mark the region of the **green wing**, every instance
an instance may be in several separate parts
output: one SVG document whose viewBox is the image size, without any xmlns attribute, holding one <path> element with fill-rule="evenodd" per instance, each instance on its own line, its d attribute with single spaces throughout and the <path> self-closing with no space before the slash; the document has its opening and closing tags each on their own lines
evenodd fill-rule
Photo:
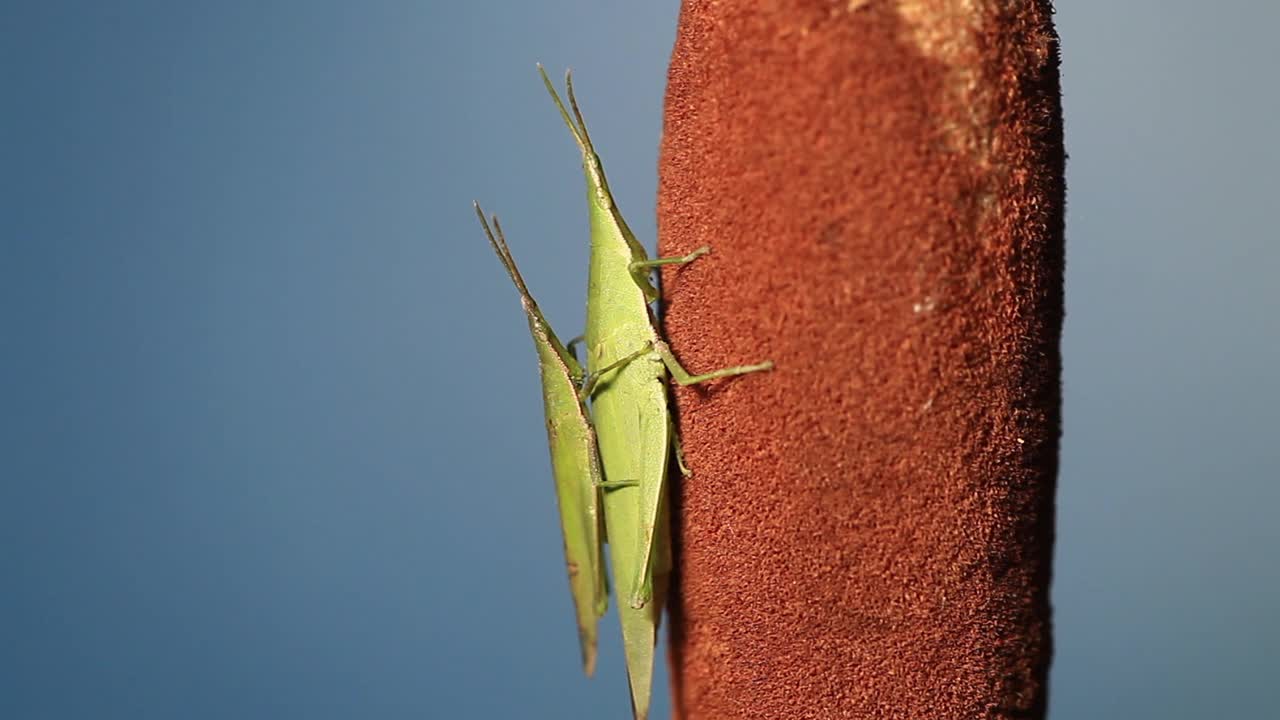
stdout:
<svg viewBox="0 0 1280 720">
<path fill-rule="evenodd" d="M 603 521 L 599 488 L 602 478 L 596 435 L 588 414 L 578 395 L 583 372 L 576 358 L 565 348 L 546 321 L 528 290 L 509 251 L 500 225 L 494 216 L 492 231 L 477 203 L 476 211 L 487 236 L 519 292 L 539 359 L 549 446 L 561 520 L 566 560 L 571 592 L 574 600 L 584 672 L 590 676 L 595 670 L 598 619 L 606 612 L 608 592 L 603 563 Z"/>
<path fill-rule="evenodd" d="M 643 366 L 653 364 L 646 359 L 616 376 L 609 395 L 598 397 L 592 409 L 608 418 L 618 431 L 601 437 L 609 450 L 602 449 L 602 457 L 612 458 L 606 472 L 641 480 L 637 485 L 608 490 L 604 500 L 610 536 L 610 555 L 615 580 L 617 604 L 634 715 L 639 720 L 646 718 L 651 700 L 656 642 L 665 603 L 670 567 L 667 489 L 661 478 L 665 470 L 667 435 L 663 417 L 655 417 L 652 408 L 643 415 L 636 411 L 646 403 L 636 401 L 645 391 L 634 386 L 638 382 L 662 392 L 651 373 L 646 380 Z"/>
</svg>

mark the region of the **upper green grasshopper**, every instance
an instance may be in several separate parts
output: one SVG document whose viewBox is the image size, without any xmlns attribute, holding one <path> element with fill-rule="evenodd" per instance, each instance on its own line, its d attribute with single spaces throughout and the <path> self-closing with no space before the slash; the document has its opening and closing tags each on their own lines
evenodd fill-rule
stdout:
<svg viewBox="0 0 1280 720">
<path fill-rule="evenodd" d="M 667 373 L 682 385 L 772 368 L 772 362 L 732 367 L 695 376 L 682 367 L 658 333 L 650 306 L 660 295 L 650 278 L 653 267 L 688 263 L 710 251 L 706 246 L 682 257 L 650 259 L 622 217 L 613 198 L 574 95 L 570 73 L 565 81 L 570 113 L 540 64 L 542 80 L 581 151 L 586 182 L 591 235 L 586 334 L 588 378 L 583 389 L 591 393 L 591 407 L 605 479 L 604 508 L 634 713 L 639 720 L 647 717 L 652 681 L 654 647 L 671 567 L 670 532 L 667 491 L 668 463 L 673 454 L 685 474 L 668 400 Z"/>
<path fill-rule="evenodd" d="M 538 356 L 543 389 L 544 407 L 571 591 L 574 599 L 583 665 L 587 676 L 593 673 L 596 659 L 597 622 L 607 609 L 607 593 L 602 546 L 603 537 L 599 487 L 603 482 L 595 433 L 580 394 L 584 374 L 578 361 L 558 339 L 529 292 L 513 259 L 495 215 L 492 231 L 477 203 L 475 209 L 489 241 L 518 290 Z"/>
</svg>

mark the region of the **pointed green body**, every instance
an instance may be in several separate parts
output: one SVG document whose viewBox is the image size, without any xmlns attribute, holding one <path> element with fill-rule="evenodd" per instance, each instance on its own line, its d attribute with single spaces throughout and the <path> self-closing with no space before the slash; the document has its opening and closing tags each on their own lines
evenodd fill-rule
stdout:
<svg viewBox="0 0 1280 720">
<path fill-rule="evenodd" d="M 771 368 L 771 363 L 731 368 L 700 376 L 688 375 L 675 359 L 657 332 L 649 303 L 659 298 L 649 275 L 654 265 L 689 262 L 708 251 L 704 248 L 686 257 L 651 260 L 623 219 L 612 196 L 573 93 L 571 77 L 565 79 L 571 115 L 540 65 L 543 81 L 580 148 L 586 180 L 591 235 L 586 332 L 587 368 L 596 382 L 590 406 L 606 481 L 604 511 L 634 713 L 637 720 L 647 719 L 652 685 L 655 644 L 672 566 L 667 475 L 669 460 L 676 445 L 667 385 L 668 368 L 682 384 Z"/>
<path fill-rule="evenodd" d="M 574 600 L 583 666 L 587 676 L 595 671 L 598 620 L 607 609 L 607 588 L 604 569 L 602 521 L 599 484 L 603 481 L 594 429 L 578 392 L 584 374 L 577 360 L 560 341 L 545 319 L 527 288 L 510 253 L 497 218 L 493 218 L 495 237 L 477 203 L 476 210 L 488 238 L 519 292 L 538 357 L 543 390 L 545 416 L 571 592 Z"/>
</svg>

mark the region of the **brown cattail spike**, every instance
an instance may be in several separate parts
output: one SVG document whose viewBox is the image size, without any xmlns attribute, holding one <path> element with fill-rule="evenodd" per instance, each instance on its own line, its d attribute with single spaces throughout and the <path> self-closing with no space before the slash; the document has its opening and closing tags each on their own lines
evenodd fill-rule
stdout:
<svg viewBox="0 0 1280 720">
<path fill-rule="evenodd" d="M 691 367 L 718 367 L 745 357 L 772 357 L 777 370 L 745 381 L 676 391 L 685 454 L 695 474 L 675 494 L 678 587 L 672 601 L 672 681 L 677 718 L 927 718 L 1042 717 L 1050 646 L 1048 587 L 1059 426 L 1064 184 L 1057 45 L 1048 0 L 859 0 L 836 2 L 686 0 L 669 77 L 659 205 L 660 255 L 679 255 L 709 244 L 714 253 L 694 264 L 664 271 L 665 323 L 674 352 Z"/>
</svg>

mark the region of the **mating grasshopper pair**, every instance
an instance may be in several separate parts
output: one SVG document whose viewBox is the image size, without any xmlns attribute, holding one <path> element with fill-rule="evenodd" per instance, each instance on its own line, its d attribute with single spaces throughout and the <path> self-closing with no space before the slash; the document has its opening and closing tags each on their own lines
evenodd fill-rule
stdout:
<svg viewBox="0 0 1280 720">
<path fill-rule="evenodd" d="M 726 368 L 705 374 L 691 375 L 679 364 L 656 328 L 650 304 L 660 297 L 650 273 L 660 265 L 689 263 L 710 251 L 705 246 L 683 257 L 650 259 L 624 221 L 614 201 L 573 92 L 571 75 L 566 74 L 566 91 L 572 116 L 540 64 L 542 79 L 582 153 L 590 218 L 590 258 L 586 333 L 586 371 L 549 326 L 520 275 L 495 216 L 491 228 L 478 204 L 474 207 L 487 236 L 519 292 L 539 359 L 547 427 L 571 589 L 575 604 L 584 669 L 589 676 L 595 665 L 598 620 L 606 611 L 608 589 L 602 544 L 609 543 L 634 714 L 640 720 L 647 717 L 652 682 L 654 646 L 671 568 L 670 531 L 666 479 L 672 455 L 686 475 L 669 406 L 667 374 L 683 385 L 773 368 L 771 362 Z"/>
</svg>

